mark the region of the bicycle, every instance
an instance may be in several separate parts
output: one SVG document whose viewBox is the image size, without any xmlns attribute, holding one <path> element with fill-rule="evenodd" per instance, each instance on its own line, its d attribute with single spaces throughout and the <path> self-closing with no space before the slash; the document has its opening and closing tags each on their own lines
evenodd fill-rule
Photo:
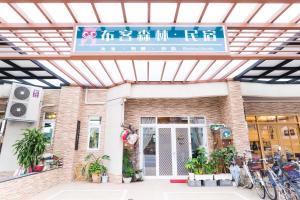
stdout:
<svg viewBox="0 0 300 200">
<path fill-rule="evenodd" d="M 265 184 L 262 177 L 261 172 L 262 166 L 261 168 L 261 163 L 253 160 L 251 159 L 247 159 L 246 157 L 246 153 L 252 151 L 246 151 L 244 152 L 243 161 L 243 168 L 246 173 L 247 177 L 244 177 L 244 181 L 246 178 L 246 183 L 244 183 L 244 187 L 251 189 L 254 187 L 257 193 L 260 198 L 264 199 L 266 195 Z"/>
<path fill-rule="evenodd" d="M 291 173 L 294 169 L 295 163 L 291 162 L 283 163 L 281 158 L 280 147 L 279 149 L 279 154 L 275 155 L 274 158 L 274 166 L 270 167 L 266 159 L 263 159 L 267 167 L 266 171 L 265 169 L 265 174 L 267 178 L 268 179 L 264 179 L 264 180 L 266 187 L 265 187 L 267 195 L 271 200 L 276 200 L 278 197 L 278 192 L 286 200 L 299 200 L 300 195 L 300 191 L 299 182 L 300 178 L 299 171 L 298 172 L 298 177 L 293 177 Z M 297 165 L 298 167 L 298 162 Z"/>
</svg>

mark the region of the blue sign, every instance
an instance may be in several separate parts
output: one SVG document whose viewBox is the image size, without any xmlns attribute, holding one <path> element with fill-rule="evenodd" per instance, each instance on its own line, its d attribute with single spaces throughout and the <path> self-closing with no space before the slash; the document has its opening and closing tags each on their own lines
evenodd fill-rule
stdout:
<svg viewBox="0 0 300 200">
<path fill-rule="evenodd" d="M 122 53 L 126 52 L 130 53 L 155 52 L 164 52 L 168 53 L 172 52 L 177 53 L 183 52 L 184 53 L 198 53 L 196 52 L 209 53 L 218 52 L 223 53 L 228 51 L 227 47 L 227 43 L 225 35 L 225 30 L 223 26 L 195 26 L 179 25 L 173 26 L 155 25 L 153 26 L 149 25 L 141 26 L 122 25 L 118 26 L 77 26 L 76 28 L 75 39 L 73 49 L 73 53 Z"/>
</svg>

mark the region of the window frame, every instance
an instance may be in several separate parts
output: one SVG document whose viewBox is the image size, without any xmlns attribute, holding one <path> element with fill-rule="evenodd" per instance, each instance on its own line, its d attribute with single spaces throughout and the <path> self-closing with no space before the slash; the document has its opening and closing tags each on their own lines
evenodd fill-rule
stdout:
<svg viewBox="0 0 300 200">
<path fill-rule="evenodd" d="M 89 116 L 88 119 L 88 128 L 87 132 L 88 130 L 87 145 L 87 150 L 90 151 L 95 151 L 100 150 L 101 134 L 102 117 L 100 116 Z M 98 128 L 98 134 L 99 132 L 98 140 L 98 144 L 97 148 L 90 148 L 90 147 L 89 143 L 90 145 L 91 130 L 94 128 Z M 92 118 L 96 118 L 94 117 L 99 117 L 99 120 L 100 118 L 99 124 L 92 124 L 91 121 Z"/>
</svg>

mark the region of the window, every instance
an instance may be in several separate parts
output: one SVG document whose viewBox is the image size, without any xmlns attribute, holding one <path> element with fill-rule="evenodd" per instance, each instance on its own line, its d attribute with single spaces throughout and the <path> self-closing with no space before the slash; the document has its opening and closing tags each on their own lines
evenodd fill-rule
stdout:
<svg viewBox="0 0 300 200">
<path fill-rule="evenodd" d="M 101 117 L 91 117 L 89 118 L 88 131 L 88 149 L 91 150 L 98 150 L 100 147 L 100 140 L 101 122 Z"/>
<path fill-rule="evenodd" d="M 49 144 L 52 144 L 53 141 L 55 128 L 56 114 L 55 112 L 46 112 L 44 115 L 44 117 L 42 125 L 42 130 L 47 140 L 48 145 Z"/>
</svg>

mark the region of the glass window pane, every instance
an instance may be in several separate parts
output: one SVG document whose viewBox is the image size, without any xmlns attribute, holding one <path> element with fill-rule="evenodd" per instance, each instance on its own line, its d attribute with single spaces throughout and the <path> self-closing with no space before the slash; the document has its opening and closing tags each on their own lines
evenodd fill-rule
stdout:
<svg viewBox="0 0 300 200">
<path fill-rule="evenodd" d="M 192 127 L 190 132 L 191 136 L 191 142 L 192 152 L 192 156 L 195 157 L 196 153 L 196 151 L 199 147 L 204 146 L 203 135 L 203 128 L 199 127 Z"/>
<path fill-rule="evenodd" d="M 43 126 L 43 130 L 42 128 L 45 138 L 46 136 L 47 143 L 51 144 L 50 143 L 52 142 L 53 134 L 54 136 L 54 131 L 55 125 L 54 127 L 54 122 L 45 122 Z"/>
<path fill-rule="evenodd" d="M 91 128 L 90 127 L 89 140 L 89 149 L 98 149 L 99 145 L 99 128 L 95 127 Z"/>
<path fill-rule="evenodd" d="M 246 116 L 246 121 L 249 122 L 255 122 L 255 116 Z"/>
<path fill-rule="evenodd" d="M 156 137 L 155 128 L 143 128 L 143 143 L 144 165 L 144 171 L 146 176 L 155 176 L 156 174 Z"/>
<path fill-rule="evenodd" d="M 56 119 L 56 113 L 54 112 L 46 112 L 45 115 L 45 120 L 49 120 Z"/>
<path fill-rule="evenodd" d="M 188 124 L 188 117 L 158 117 L 158 124 Z"/>
<path fill-rule="evenodd" d="M 277 116 L 278 122 L 297 122 L 296 116 Z"/>
<path fill-rule="evenodd" d="M 190 123 L 193 124 L 205 124 L 205 118 L 203 117 L 190 117 Z"/>
<path fill-rule="evenodd" d="M 93 117 L 89 117 L 89 124 L 93 126 L 99 126 L 101 123 L 101 117 L 97 116 L 98 117 L 94 116 Z"/>
<path fill-rule="evenodd" d="M 258 116 L 257 120 L 258 118 L 258 122 L 276 122 L 276 116 Z"/>
<path fill-rule="evenodd" d="M 252 154 L 257 156 L 261 157 L 262 153 L 261 155 L 261 148 L 259 136 L 258 134 L 256 125 L 250 124 L 252 125 L 248 125 L 249 133 L 250 149 L 252 150 Z"/>
<path fill-rule="evenodd" d="M 141 124 L 155 124 L 156 122 L 155 117 L 141 117 Z"/>
</svg>

